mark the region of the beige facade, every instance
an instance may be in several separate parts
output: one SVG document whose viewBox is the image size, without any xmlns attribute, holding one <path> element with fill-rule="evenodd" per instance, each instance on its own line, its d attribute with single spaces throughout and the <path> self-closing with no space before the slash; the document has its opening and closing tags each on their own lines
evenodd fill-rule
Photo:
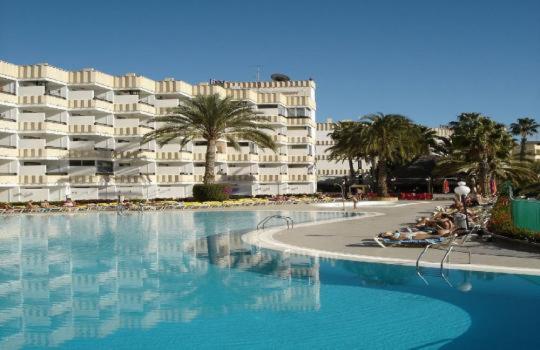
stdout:
<svg viewBox="0 0 540 350">
<path fill-rule="evenodd" d="M 527 141 L 525 145 L 525 147 L 526 157 L 530 160 L 534 160 L 532 161 L 539 162 L 540 160 L 540 141 Z M 520 152 L 521 148 L 519 141 L 518 143 L 514 149 L 513 153 L 517 156 Z"/>
<path fill-rule="evenodd" d="M 264 195 L 313 193 L 316 189 L 315 166 L 315 85 L 314 81 L 215 82 L 192 84 L 168 78 L 158 82 L 132 73 L 121 76 L 114 76 L 91 69 L 70 72 L 45 64 L 20 66 L 0 61 L 0 201 L 62 200 L 69 196 L 75 199 L 114 199 L 118 194 L 131 198 L 182 198 L 190 196 L 194 184 L 201 182 L 206 146 L 202 140 L 191 143 L 181 150 L 179 144 L 170 144 L 160 147 L 154 142 L 141 144 L 142 136 L 160 126 L 151 121 L 153 117 L 166 113 L 172 108 L 197 95 L 217 94 L 248 102 L 257 110 L 269 118 L 276 130 L 271 134 L 278 145 L 278 152 L 260 149 L 250 142 L 241 142 L 241 152 L 236 151 L 224 141 L 218 143 L 217 168 L 217 180 L 232 185 L 234 194 L 249 195 Z"/>
</svg>

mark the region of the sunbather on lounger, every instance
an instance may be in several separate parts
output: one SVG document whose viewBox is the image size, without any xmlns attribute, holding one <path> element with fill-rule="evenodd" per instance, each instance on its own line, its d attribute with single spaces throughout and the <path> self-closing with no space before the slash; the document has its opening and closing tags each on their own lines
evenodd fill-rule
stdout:
<svg viewBox="0 0 540 350">
<path fill-rule="evenodd" d="M 421 231 L 411 232 L 413 231 L 406 232 L 402 232 L 398 231 L 392 232 L 388 231 L 381 234 L 380 237 L 398 241 L 405 240 L 423 240 L 428 239 L 439 238 L 442 236 L 432 234 L 428 232 Z"/>
</svg>

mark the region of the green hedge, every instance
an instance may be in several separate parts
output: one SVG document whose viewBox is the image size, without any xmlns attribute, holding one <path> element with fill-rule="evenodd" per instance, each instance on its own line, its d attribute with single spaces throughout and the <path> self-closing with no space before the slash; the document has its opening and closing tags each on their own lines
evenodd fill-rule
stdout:
<svg viewBox="0 0 540 350">
<path fill-rule="evenodd" d="M 229 199 L 230 189 L 229 185 L 223 184 L 208 184 L 206 185 L 202 184 L 198 184 L 193 186 L 193 195 L 196 201 L 223 201 Z"/>
<path fill-rule="evenodd" d="M 517 227 L 513 224 L 511 213 L 509 198 L 501 196 L 498 199 L 491 212 L 491 218 L 488 224 L 488 230 L 494 233 L 511 238 L 523 240 L 531 242 L 540 243 L 540 233 L 536 233 L 530 230 Z"/>
</svg>

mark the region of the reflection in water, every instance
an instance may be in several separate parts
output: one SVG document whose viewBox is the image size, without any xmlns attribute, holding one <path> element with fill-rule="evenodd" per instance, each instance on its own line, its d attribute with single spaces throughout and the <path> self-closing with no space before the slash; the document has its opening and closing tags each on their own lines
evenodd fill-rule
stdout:
<svg viewBox="0 0 540 350">
<path fill-rule="evenodd" d="M 235 309 L 258 310 L 315 310 L 319 308 L 318 261 L 314 258 L 286 256 L 255 250 L 241 242 L 240 234 L 224 233 L 201 238 L 200 232 L 215 232 L 226 224 L 222 221 L 200 220 L 196 215 L 183 217 L 182 228 L 178 229 L 177 220 L 155 215 L 139 218 L 105 214 L 94 216 L 95 220 L 73 217 L 66 219 L 60 216 L 26 218 L 21 216 L 8 218 L 0 244 L 2 264 L 0 284 L 0 349 L 15 349 L 27 346 L 57 346 L 73 338 L 102 338 L 123 328 L 151 328 L 160 323 L 173 322 L 189 322 L 202 316 L 224 314 Z M 276 276 L 263 290 L 259 275 Z M 224 287 L 228 292 L 222 301 L 214 290 Z"/>
</svg>

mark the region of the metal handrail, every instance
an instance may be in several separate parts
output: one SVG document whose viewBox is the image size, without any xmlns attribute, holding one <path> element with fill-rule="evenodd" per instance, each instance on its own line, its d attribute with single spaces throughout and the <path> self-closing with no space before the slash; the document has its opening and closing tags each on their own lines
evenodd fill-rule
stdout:
<svg viewBox="0 0 540 350">
<path fill-rule="evenodd" d="M 274 218 L 281 219 L 285 220 L 288 229 L 294 228 L 294 221 L 291 217 L 287 216 L 277 215 L 270 215 L 272 216 L 268 216 L 259 222 L 257 226 L 257 230 L 262 229 L 264 229 L 266 224 L 272 219 Z"/>
</svg>

